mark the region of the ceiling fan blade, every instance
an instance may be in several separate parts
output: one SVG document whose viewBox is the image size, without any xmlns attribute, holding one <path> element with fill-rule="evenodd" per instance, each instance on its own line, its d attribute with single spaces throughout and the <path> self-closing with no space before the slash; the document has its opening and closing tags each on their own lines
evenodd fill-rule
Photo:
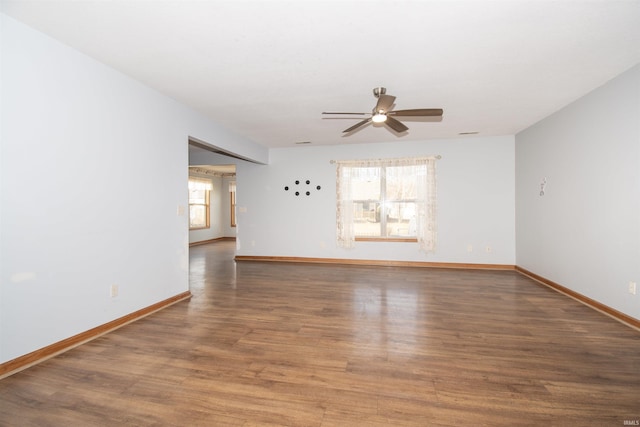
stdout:
<svg viewBox="0 0 640 427">
<path fill-rule="evenodd" d="M 367 124 L 372 121 L 371 118 L 368 118 L 359 122 L 353 126 L 343 131 L 343 133 L 348 133 L 353 131 L 366 124 Z"/>
<path fill-rule="evenodd" d="M 443 116 L 443 109 L 410 109 L 408 110 L 400 110 L 389 112 L 389 114 L 397 116 Z"/>
<path fill-rule="evenodd" d="M 393 118 L 394 117 L 387 116 L 385 123 L 386 124 L 395 131 L 399 133 L 403 132 L 409 130 L 407 129 L 409 128 L 399 121 Z"/>
<path fill-rule="evenodd" d="M 367 115 L 372 113 L 363 113 L 345 112 L 322 112 L 323 115 Z"/>
<path fill-rule="evenodd" d="M 383 95 L 379 95 L 379 98 L 375 108 L 375 111 L 379 112 L 381 111 L 385 113 L 389 111 L 389 110 L 393 104 L 396 98 L 394 96 L 382 94 Z"/>
</svg>

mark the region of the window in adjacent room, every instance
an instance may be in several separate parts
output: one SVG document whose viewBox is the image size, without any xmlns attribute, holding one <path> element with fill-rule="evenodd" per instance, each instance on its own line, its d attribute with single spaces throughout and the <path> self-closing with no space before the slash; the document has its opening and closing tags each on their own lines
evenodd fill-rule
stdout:
<svg viewBox="0 0 640 427">
<path fill-rule="evenodd" d="M 189 180 L 189 222 L 190 230 L 209 228 L 210 226 L 210 216 L 209 212 L 210 208 L 210 192 L 212 188 L 212 185 L 210 180 L 200 178 L 190 177 Z"/>
<path fill-rule="evenodd" d="M 236 214 L 235 216 L 236 210 L 236 182 L 232 180 L 229 184 L 230 202 L 230 215 L 231 221 L 230 226 L 232 227 L 236 227 Z"/>
<path fill-rule="evenodd" d="M 435 157 L 421 158 L 387 159 L 337 162 L 337 237 L 339 246 L 352 247 L 355 241 L 365 240 L 418 242 L 421 249 L 432 252 L 435 248 L 435 208 L 436 204 L 435 179 Z"/>
</svg>

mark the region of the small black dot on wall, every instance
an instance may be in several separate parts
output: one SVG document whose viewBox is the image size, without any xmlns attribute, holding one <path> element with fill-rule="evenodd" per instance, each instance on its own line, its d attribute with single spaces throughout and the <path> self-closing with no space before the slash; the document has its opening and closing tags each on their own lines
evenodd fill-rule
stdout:
<svg viewBox="0 0 640 427">
<path fill-rule="evenodd" d="M 322 189 L 321 188 L 321 186 L 319 185 L 315 188 L 318 190 Z"/>
<path fill-rule="evenodd" d="M 299 183 L 298 179 L 297 181 L 296 179 L 295 184 L 298 185 Z"/>
<path fill-rule="evenodd" d="M 307 190 L 306 195 L 309 196 L 310 194 L 309 190 L 308 192 Z"/>
<path fill-rule="evenodd" d="M 295 192 L 295 195 L 298 196 L 299 196 L 300 193 L 299 192 Z"/>
<path fill-rule="evenodd" d="M 285 191 L 288 191 L 289 189 L 288 185 L 287 187 L 286 185 L 284 188 Z"/>
<path fill-rule="evenodd" d="M 310 180 L 306 180 L 306 184 L 309 185 L 310 184 Z"/>
</svg>

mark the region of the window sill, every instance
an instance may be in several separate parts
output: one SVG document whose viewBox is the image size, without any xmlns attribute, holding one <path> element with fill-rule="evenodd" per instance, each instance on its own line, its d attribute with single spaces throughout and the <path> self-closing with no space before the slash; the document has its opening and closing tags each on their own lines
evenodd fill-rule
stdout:
<svg viewBox="0 0 640 427">
<path fill-rule="evenodd" d="M 387 237 L 389 238 L 379 237 L 357 237 L 356 236 L 355 241 L 374 242 L 417 242 L 417 238 L 395 238 Z"/>
</svg>

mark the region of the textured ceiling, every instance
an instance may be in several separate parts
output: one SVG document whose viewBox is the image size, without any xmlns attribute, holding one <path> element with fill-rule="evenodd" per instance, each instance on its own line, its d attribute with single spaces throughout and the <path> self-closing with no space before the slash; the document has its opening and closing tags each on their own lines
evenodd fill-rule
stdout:
<svg viewBox="0 0 640 427">
<path fill-rule="evenodd" d="M 476 132 L 485 136 L 517 133 L 640 62 L 640 2 L 611 0 L 593 1 L 479 1 L 170 1 L 2 1 L 2 11 L 195 109 L 232 131 L 267 147 L 293 146 L 297 142 L 308 141 L 317 145 L 459 137 L 459 133 Z M 369 112 L 375 104 L 372 88 L 386 86 L 388 94 L 396 96 L 396 109 L 444 108 L 443 121 L 402 120 L 411 129 L 400 136 L 384 127 L 369 125 L 345 138 L 341 132 L 359 119 L 322 119 L 322 111 Z"/>
</svg>

